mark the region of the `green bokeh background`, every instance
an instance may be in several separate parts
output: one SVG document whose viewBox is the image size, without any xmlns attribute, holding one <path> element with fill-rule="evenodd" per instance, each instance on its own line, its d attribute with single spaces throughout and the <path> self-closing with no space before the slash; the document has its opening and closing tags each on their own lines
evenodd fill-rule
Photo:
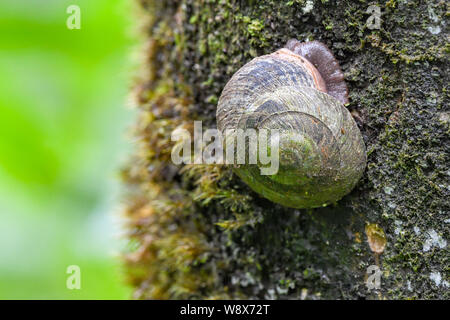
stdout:
<svg viewBox="0 0 450 320">
<path fill-rule="evenodd" d="M 0 284 L 0 299 L 128 299 L 131 291 L 124 283 L 117 255 L 122 245 L 119 215 L 120 183 L 116 174 L 130 147 L 125 134 L 132 119 L 132 113 L 125 105 L 130 79 L 130 49 L 133 44 L 130 28 L 132 0 L 0 0 L 0 7 Z M 66 289 L 66 267 L 77 264 L 81 269 L 81 290 Z M 66 27 L 67 7 L 76 3 L 81 9 L 81 30 L 70 30 Z"/>
</svg>

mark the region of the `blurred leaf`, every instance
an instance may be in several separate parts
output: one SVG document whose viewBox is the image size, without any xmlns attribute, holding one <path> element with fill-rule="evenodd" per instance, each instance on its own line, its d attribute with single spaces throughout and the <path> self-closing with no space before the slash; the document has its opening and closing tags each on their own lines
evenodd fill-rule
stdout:
<svg viewBox="0 0 450 320">
<path fill-rule="evenodd" d="M 53 0 L 1 0 L 0 5 L 0 68 L 2 72 L 0 83 L 0 210 L 3 216 L 0 233 L 0 298 L 43 299 L 85 299 L 128 298 L 131 290 L 123 285 L 117 260 L 110 252 L 120 250 L 116 227 L 112 221 L 117 195 L 117 182 L 113 178 L 126 144 L 122 136 L 131 114 L 124 108 L 127 87 L 127 72 L 128 48 L 131 42 L 125 35 L 128 27 L 129 1 L 87 0 L 68 1 Z M 82 289 L 78 291 L 66 289 L 66 266 L 77 263 L 82 269 Z M 74 2 L 81 7 L 81 30 L 69 30 L 66 26 L 66 8 Z"/>
</svg>

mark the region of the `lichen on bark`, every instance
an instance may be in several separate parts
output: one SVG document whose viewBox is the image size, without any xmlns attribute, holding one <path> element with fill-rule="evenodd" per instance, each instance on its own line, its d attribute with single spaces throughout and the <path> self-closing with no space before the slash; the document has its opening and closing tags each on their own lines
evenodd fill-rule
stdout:
<svg viewBox="0 0 450 320">
<path fill-rule="evenodd" d="M 146 20 L 143 72 L 134 89 L 139 113 L 135 128 L 136 150 L 122 174 L 127 185 L 127 227 L 130 244 L 124 258 L 130 283 L 135 287 L 135 298 L 273 298 L 314 299 L 327 298 L 406 299 L 449 298 L 449 269 L 447 241 L 449 234 L 449 105 L 448 82 L 449 68 L 448 3 L 441 1 L 406 1 L 368 2 L 364 1 L 188 0 L 171 1 L 139 0 L 143 13 L 141 18 Z M 335 205 L 315 210 L 295 210 L 271 203 L 254 193 L 234 175 L 229 167 L 200 165 L 174 166 L 170 159 L 172 131 L 179 126 L 191 130 L 194 120 L 202 120 L 204 127 L 215 128 L 216 103 L 223 87 L 234 72 L 255 56 L 271 53 L 292 38 L 323 41 L 333 51 L 340 62 L 350 89 L 350 110 L 362 119 L 361 128 L 368 151 L 368 165 L 363 178 L 349 195 Z M 365 283 L 367 267 L 377 263 L 382 272 L 380 289 L 369 290 Z M 371 30 L 366 26 L 368 5 L 379 5 L 382 15 L 380 29 Z M 375 234 L 375 239 L 380 252 L 371 252 L 370 240 Z"/>
</svg>

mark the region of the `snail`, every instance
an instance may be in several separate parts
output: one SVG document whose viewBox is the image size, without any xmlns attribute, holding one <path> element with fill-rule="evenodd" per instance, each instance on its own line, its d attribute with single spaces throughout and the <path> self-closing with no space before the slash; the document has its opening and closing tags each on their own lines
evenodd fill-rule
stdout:
<svg viewBox="0 0 450 320">
<path fill-rule="evenodd" d="M 348 89 L 338 62 L 326 45 L 318 41 L 302 42 L 292 39 L 282 48 L 273 53 L 255 58 L 239 69 L 226 84 L 219 98 L 216 115 L 218 129 L 222 132 L 231 129 L 277 130 L 279 134 L 279 168 L 276 174 L 268 175 L 261 175 L 260 164 L 249 164 L 235 165 L 234 169 L 238 176 L 255 191 L 271 201 L 293 208 L 313 208 L 325 206 L 338 201 L 352 190 L 361 177 L 366 165 L 366 153 L 363 138 L 352 116 L 344 105 L 348 102 Z"/>
</svg>

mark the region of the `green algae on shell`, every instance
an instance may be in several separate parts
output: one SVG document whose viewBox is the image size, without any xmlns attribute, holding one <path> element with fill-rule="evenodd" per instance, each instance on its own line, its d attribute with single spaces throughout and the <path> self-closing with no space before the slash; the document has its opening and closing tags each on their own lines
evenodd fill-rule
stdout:
<svg viewBox="0 0 450 320">
<path fill-rule="evenodd" d="M 235 171 L 253 190 L 270 200 L 288 207 L 301 208 L 311 208 L 325 206 L 338 200 L 353 189 L 363 172 L 366 164 L 365 146 L 360 132 L 350 113 L 340 101 L 326 92 L 327 84 L 311 63 L 287 49 L 281 49 L 274 53 L 256 58 L 251 61 L 238 70 L 225 87 L 219 100 L 217 111 L 218 130 L 236 129 L 279 130 L 279 167 L 277 173 L 272 175 L 262 175 L 260 171 L 261 165 L 248 163 L 236 166 Z"/>
</svg>

